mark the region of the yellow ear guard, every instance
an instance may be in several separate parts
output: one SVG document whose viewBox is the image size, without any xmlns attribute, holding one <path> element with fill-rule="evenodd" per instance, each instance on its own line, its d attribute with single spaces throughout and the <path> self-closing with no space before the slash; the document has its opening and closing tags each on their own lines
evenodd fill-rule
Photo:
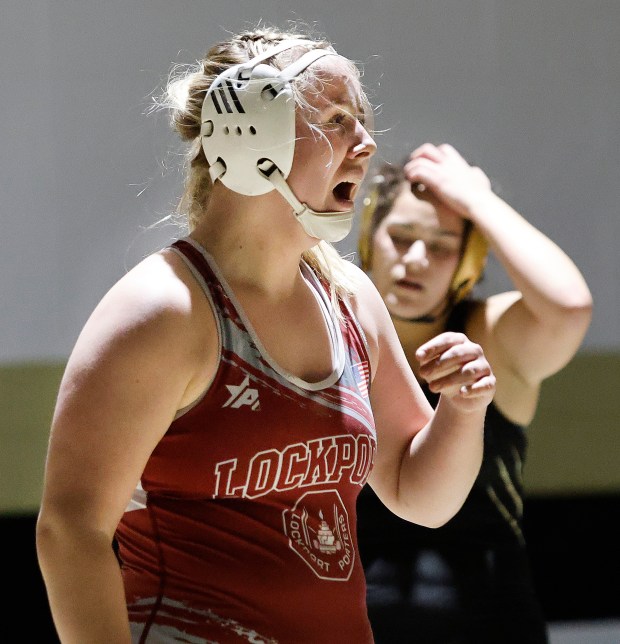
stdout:
<svg viewBox="0 0 620 644">
<path fill-rule="evenodd" d="M 364 198 L 358 240 L 358 250 L 360 261 L 360 266 L 365 272 L 369 272 L 372 259 L 372 238 L 374 230 L 373 221 L 373 216 L 376 209 L 379 193 L 379 186 L 380 182 L 383 178 L 379 176 L 372 182 L 375 184 Z"/>
<path fill-rule="evenodd" d="M 450 289 L 450 298 L 452 305 L 464 299 L 471 291 L 482 275 L 487 260 L 488 246 L 487 240 L 471 222 L 467 221 L 465 231 L 465 239 L 464 246 L 461 258 L 453 277 Z"/>
</svg>

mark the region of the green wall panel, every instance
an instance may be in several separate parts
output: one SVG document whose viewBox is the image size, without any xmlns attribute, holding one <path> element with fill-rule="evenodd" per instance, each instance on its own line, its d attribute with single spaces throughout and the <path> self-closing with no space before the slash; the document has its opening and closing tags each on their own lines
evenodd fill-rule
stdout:
<svg viewBox="0 0 620 644">
<path fill-rule="evenodd" d="M 65 364 L 21 364 L 0 367 L 0 513 L 15 512 L 26 512 L 38 509 L 42 486 L 44 462 L 54 404 Z"/>
<path fill-rule="evenodd" d="M 527 487 L 530 494 L 620 492 L 620 450 L 618 437 L 620 426 L 620 354 L 579 354 L 566 368 L 544 382 L 537 414 L 529 429 L 530 453 L 524 474 Z"/>
</svg>

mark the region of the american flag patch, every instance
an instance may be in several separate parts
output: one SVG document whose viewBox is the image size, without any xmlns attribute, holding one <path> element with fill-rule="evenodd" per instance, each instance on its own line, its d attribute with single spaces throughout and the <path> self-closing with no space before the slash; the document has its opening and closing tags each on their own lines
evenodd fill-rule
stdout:
<svg viewBox="0 0 620 644">
<path fill-rule="evenodd" d="M 361 394 L 365 398 L 369 398 L 369 393 L 368 389 L 369 383 L 369 364 L 366 360 L 359 363 L 353 364 L 353 368 L 355 380 Z"/>
</svg>

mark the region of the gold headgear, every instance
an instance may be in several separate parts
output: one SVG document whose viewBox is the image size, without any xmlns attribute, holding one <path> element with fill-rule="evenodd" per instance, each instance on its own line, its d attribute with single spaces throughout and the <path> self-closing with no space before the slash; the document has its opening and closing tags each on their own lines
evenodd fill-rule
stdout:
<svg viewBox="0 0 620 644">
<path fill-rule="evenodd" d="M 360 224 L 360 230 L 358 238 L 358 251 L 360 259 L 360 266 L 365 272 L 369 272 L 372 259 L 373 215 L 376 209 L 379 193 L 379 185 L 383 178 L 380 174 L 373 179 L 373 186 L 363 200 L 363 206 Z"/>
<path fill-rule="evenodd" d="M 453 276 L 449 291 L 452 304 L 453 305 L 462 300 L 469 294 L 481 277 L 486 264 L 488 251 L 488 243 L 486 239 L 470 221 L 465 233 L 466 237 L 462 254 L 458 265 Z"/>
<path fill-rule="evenodd" d="M 486 264 L 488 251 L 488 241 L 471 222 L 466 221 L 464 247 L 459 263 L 453 276 L 449 291 L 449 301 L 453 305 L 462 300 L 468 295 L 481 277 Z M 380 186 L 384 178 L 380 174 L 373 178 L 373 185 L 364 199 L 358 241 L 358 250 L 361 268 L 366 272 L 370 270 L 372 262 L 372 251 L 373 235 L 376 228 L 373 219 L 380 193 Z"/>
</svg>

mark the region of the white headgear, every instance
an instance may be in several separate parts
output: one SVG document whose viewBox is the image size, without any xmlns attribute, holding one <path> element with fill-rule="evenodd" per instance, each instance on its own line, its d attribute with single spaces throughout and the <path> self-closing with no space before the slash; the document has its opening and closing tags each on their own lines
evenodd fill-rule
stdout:
<svg viewBox="0 0 620 644">
<path fill-rule="evenodd" d="M 286 182 L 293 160 L 295 145 L 295 99 L 290 81 L 297 77 L 313 62 L 324 55 L 338 55 L 333 50 L 312 49 L 281 71 L 261 62 L 289 48 L 314 43 L 306 40 L 288 40 L 249 61 L 228 68 L 213 81 L 204 99 L 201 114 L 201 142 L 207 160 L 212 181 L 219 180 L 230 189 L 241 194 L 255 196 L 277 189 L 292 207 L 298 220 L 309 235 L 329 241 L 341 241 L 350 231 L 354 212 L 315 212 L 297 199 Z"/>
</svg>

